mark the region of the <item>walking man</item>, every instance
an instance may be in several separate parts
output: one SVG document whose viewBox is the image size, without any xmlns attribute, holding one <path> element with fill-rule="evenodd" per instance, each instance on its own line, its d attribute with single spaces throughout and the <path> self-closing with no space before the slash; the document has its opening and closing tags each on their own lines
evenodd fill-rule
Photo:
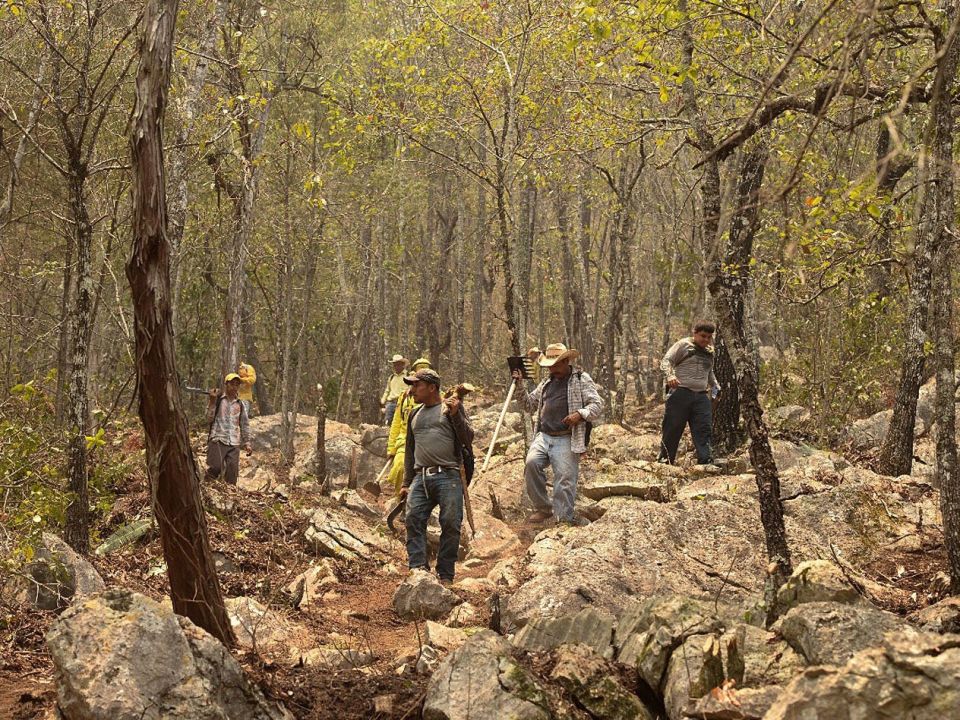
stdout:
<svg viewBox="0 0 960 720">
<path fill-rule="evenodd" d="M 388 477 L 388 485 L 393 488 L 394 495 L 398 495 L 402 486 L 404 475 L 405 445 L 408 419 L 412 411 L 418 406 L 414 400 L 411 387 L 407 387 L 398 399 L 398 403 L 393 418 L 388 435 L 387 456 L 394 459 Z M 421 356 L 411 366 L 414 373 L 420 369 L 431 368 L 430 360 Z"/>
<path fill-rule="evenodd" d="M 239 473 L 239 456 L 241 445 L 249 455 L 252 450 L 249 440 L 248 418 L 245 406 L 237 396 L 243 381 L 237 373 L 230 373 L 224 379 L 224 393 L 211 392 L 209 396 L 207 415 L 210 425 L 207 448 L 205 479 L 216 479 L 223 473 L 227 484 L 236 485 Z"/>
<path fill-rule="evenodd" d="M 393 373 L 389 379 L 380 400 L 380 404 L 384 409 L 384 424 L 388 427 L 391 425 L 394 413 L 396 409 L 398 400 L 406 388 L 403 381 L 408 360 L 399 354 L 394 354 L 391 360 L 393 368 Z"/>
<path fill-rule="evenodd" d="M 575 521 L 575 508 L 580 457 L 587 450 L 589 430 L 599 419 L 604 406 L 593 380 L 586 372 L 574 368 L 572 363 L 579 355 L 578 351 L 566 348 L 562 342 L 548 345 L 537 361 L 539 366 L 548 369 L 549 375 L 541 381 L 532 393 L 526 393 L 520 371 L 514 371 L 513 378 L 529 411 L 536 409 L 536 432 L 526 457 L 524 474 L 526 489 L 534 508 L 534 513 L 527 518 L 527 522 L 538 523 L 555 517 L 558 522 L 571 523 Z M 547 492 L 545 470 L 548 464 L 552 467 L 554 478 L 552 500 Z"/>
<path fill-rule="evenodd" d="M 414 401 L 422 406 L 412 411 L 408 420 L 405 444 L 405 472 L 400 497 L 406 497 L 406 542 L 409 569 L 429 570 L 426 536 L 427 523 L 434 507 L 439 505 L 440 541 L 436 561 L 436 570 L 441 582 L 446 585 L 453 583 L 464 510 L 464 493 L 460 470 L 464 448 L 472 443 L 473 433 L 460 401 L 456 396 L 441 401 L 439 376 L 433 369 L 422 369 L 404 380 L 411 388 Z"/>
<path fill-rule="evenodd" d="M 712 443 L 712 398 L 718 397 L 720 388 L 714 373 L 714 348 L 712 344 L 715 328 L 714 323 L 701 321 L 694 326 L 692 336 L 678 341 L 668 350 L 661 363 L 668 391 L 662 427 L 662 439 L 658 462 L 674 464 L 679 443 L 686 425 L 689 425 L 699 464 L 709 464 L 713 462 Z"/>
</svg>

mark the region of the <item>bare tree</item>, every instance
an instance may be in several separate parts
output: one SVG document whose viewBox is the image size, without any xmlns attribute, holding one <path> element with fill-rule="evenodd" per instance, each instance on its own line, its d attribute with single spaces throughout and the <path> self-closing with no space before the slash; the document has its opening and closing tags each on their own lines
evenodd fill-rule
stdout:
<svg viewBox="0 0 960 720">
<path fill-rule="evenodd" d="M 145 431 L 148 471 L 155 490 L 155 512 L 169 576 L 173 608 L 229 646 L 235 641 L 223 600 L 210 548 L 199 488 L 199 474 L 189 443 L 187 423 L 182 408 L 173 340 L 170 272 L 171 248 L 167 232 L 167 215 L 162 130 L 168 88 L 178 0 L 150 0 L 146 11 L 130 137 L 133 176 L 133 248 L 126 268 L 134 303 L 137 368 L 140 388 L 139 412 Z"/>
</svg>

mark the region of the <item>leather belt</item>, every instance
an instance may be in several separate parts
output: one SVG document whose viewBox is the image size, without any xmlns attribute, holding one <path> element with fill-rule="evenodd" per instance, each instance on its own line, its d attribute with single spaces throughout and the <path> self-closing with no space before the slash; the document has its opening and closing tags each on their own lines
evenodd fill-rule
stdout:
<svg viewBox="0 0 960 720">
<path fill-rule="evenodd" d="M 565 430 L 567 431 L 556 432 L 542 431 L 547 435 L 553 437 L 559 437 L 568 436 L 572 434 L 572 430 Z"/>
<path fill-rule="evenodd" d="M 415 471 L 425 476 L 430 476 L 438 474 L 445 471 L 458 471 L 458 468 L 443 466 L 433 466 L 420 468 Z"/>
</svg>

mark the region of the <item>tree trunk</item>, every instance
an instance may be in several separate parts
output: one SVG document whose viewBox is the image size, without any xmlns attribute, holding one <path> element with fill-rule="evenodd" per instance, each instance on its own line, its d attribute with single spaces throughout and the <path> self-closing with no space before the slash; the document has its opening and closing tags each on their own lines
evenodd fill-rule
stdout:
<svg viewBox="0 0 960 720">
<path fill-rule="evenodd" d="M 719 239 L 719 225 L 721 206 L 719 161 L 713 153 L 716 144 L 701 114 L 695 87 L 691 78 L 685 77 L 682 87 L 704 160 L 704 171 L 701 189 L 703 200 L 703 245 L 713 259 L 709 274 L 709 287 L 719 319 L 730 345 L 731 357 L 737 374 L 742 410 L 750 440 L 750 457 L 756 473 L 761 519 L 770 566 L 768 590 L 768 623 L 775 619 L 775 593 L 793 571 L 784 522 L 778 475 L 759 398 L 759 366 L 748 336 L 748 326 L 743 317 L 752 269 L 752 247 L 759 211 L 758 193 L 762 182 L 768 150 L 762 142 L 744 156 L 737 193 L 737 206 L 731 227 L 729 247 L 725 259 L 712 250 Z M 682 32 L 684 66 L 691 67 L 693 60 L 693 40 L 688 26 Z M 681 0 L 679 7 L 681 13 L 687 14 L 687 1 Z"/>
<path fill-rule="evenodd" d="M 88 450 L 87 445 L 89 406 L 88 383 L 89 349 L 93 322 L 92 309 L 93 295 L 92 260 L 91 256 L 93 231 L 88 214 L 86 194 L 86 167 L 77 159 L 71 163 L 70 202 L 76 252 L 74 304 L 70 319 L 70 336 L 72 345 L 68 391 L 67 415 L 69 431 L 68 464 L 67 474 L 71 500 L 66 511 L 65 539 L 78 553 L 86 553 L 89 549 Z"/>
<path fill-rule="evenodd" d="M 713 424 L 713 437 L 714 451 L 721 455 L 730 455 L 743 443 L 743 434 L 740 428 L 740 401 L 736 373 L 722 328 L 717 334 L 715 340 L 715 352 L 714 371 L 721 389 L 721 394 L 714 407 Z"/>
<path fill-rule="evenodd" d="M 956 422 L 956 369 L 952 281 L 956 218 L 956 204 L 954 194 L 953 138 L 954 124 L 952 99 L 960 55 L 960 42 L 957 38 L 958 3 L 954 2 L 946 5 L 939 31 L 935 36 L 937 49 L 941 54 L 937 67 L 930 106 L 930 126 L 925 143 L 930 160 L 930 185 L 928 189 L 932 202 L 928 204 L 932 215 L 927 224 L 931 235 L 933 276 L 932 287 L 932 303 L 936 375 L 935 413 L 937 425 L 936 454 L 936 475 L 941 494 L 940 502 L 943 521 L 944 543 L 947 552 L 952 594 L 960 594 L 960 480 L 957 465 Z"/>
<path fill-rule="evenodd" d="M 173 609 L 229 646 L 235 641 L 224 604 L 210 548 L 200 495 L 198 470 L 190 448 L 187 424 L 181 405 L 172 326 L 170 263 L 163 161 L 162 125 L 168 85 L 178 0 L 149 0 L 143 23 L 145 31 L 136 83 L 136 96 L 130 135 L 133 181 L 133 228 L 132 253 L 126 268 L 134 306 L 137 369 L 139 381 L 139 413 L 144 426 L 148 471 L 157 496 L 155 511 L 169 577 Z"/>
</svg>

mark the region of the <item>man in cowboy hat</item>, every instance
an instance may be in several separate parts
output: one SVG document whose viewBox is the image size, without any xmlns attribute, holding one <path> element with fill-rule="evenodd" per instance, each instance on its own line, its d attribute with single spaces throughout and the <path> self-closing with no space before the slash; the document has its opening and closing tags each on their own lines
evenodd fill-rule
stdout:
<svg viewBox="0 0 960 720">
<path fill-rule="evenodd" d="M 393 367 L 393 373 L 389 379 L 380 400 L 380 404 L 384 409 L 384 424 L 388 427 L 390 426 L 397 406 L 398 399 L 406 389 L 403 380 L 408 360 L 399 354 L 394 354 L 390 362 Z"/>
<path fill-rule="evenodd" d="M 426 530 L 428 521 L 434 507 L 439 505 L 440 540 L 435 569 L 443 585 L 453 583 L 464 511 L 464 494 L 460 469 L 464 447 L 472 442 L 473 434 L 459 398 L 455 395 L 445 400 L 440 397 L 440 376 L 433 369 L 422 369 L 404 379 L 411 387 L 413 399 L 419 405 L 411 412 L 406 429 L 404 475 L 400 498 L 407 497 L 406 518 L 408 565 L 411 570 L 428 570 Z"/>
<path fill-rule="evenodd" d="M 712 344 L 715 327 L 714 323 L 702 321 L 695 324 L 692 336 L 680 340 L 667 351 L 661 363 L 661 368 L 665 376 L 668 393 L 662 427 L 662 439 L 658 462 L 674 464 L 677 451 L 685 426 L 689 424 L 699 464 L 713 463 L 712 444 L 712 397 L 718 396 L 720 388 L 714 373 L 714 348 Z"/>
<path fill-rule="evenodd" d="M 593 380 L 586 372 L 574 368 L 572 363 L 579 355 L 578 351 L 569 349 L 562 343 L 549 344 L 537 361 L 539 366 L 547 369 L 549 374 L 538 385 L 532 393 L 526 393 L 520 371 L 514 371 L 513 377 L 530 412 L 536 410 L 536 434 L 526 457 L 524 477 L 527 491 L 535 511 L 527 520 L 534 523 L 543 522 L 554 516 L 558 522 L 571 523 L 575 521 L 574 507 L 576 498 L 580 456 L 587 451 L 587 427 L 598 421 L 603 409 L 603 404 Z M 545 469 L 548 464 L 552 467 L 554 478 L 552 501 L 547 492 Z"/>
<path fill-rule="evenodd" d="M 216 389 L 209 393 L 207 416 L 210 423 L 207 448 L 205 479 L 217 479 L 222 473 L 228 484 L 237 485 L 239 472 L 239 452 L 242 445 L 248 454 L 252 451 L 249 439 L 248 418 L 246 408 L 238 397 L 238 393 L 243 381 L 237 373 L 230 373 L 224 377 L 224 393 L 220 394 Z"/>
</svg>

